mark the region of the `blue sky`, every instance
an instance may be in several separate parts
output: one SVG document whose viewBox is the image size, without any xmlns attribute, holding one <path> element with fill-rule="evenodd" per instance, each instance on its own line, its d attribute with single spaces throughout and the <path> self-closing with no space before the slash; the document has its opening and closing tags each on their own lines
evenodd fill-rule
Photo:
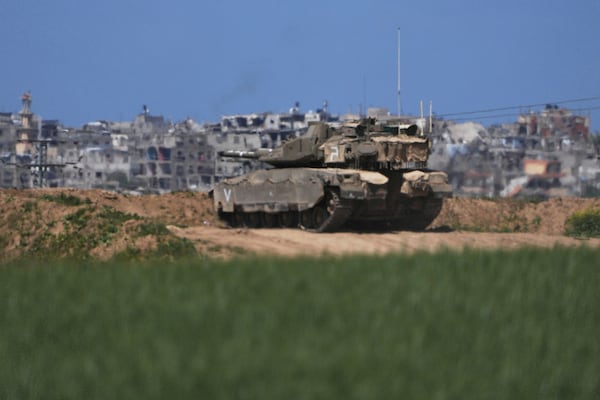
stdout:
<svg viewBox="0 0 600 400">
<path fill-rule="evenodd" d="M 268 111 L 285 111 L 298 100 L 303 110 L 315 109 L 327 100 L 333 113 L 357 112 L 360 105 L 387 107 L 396 111 L 397 61 L 397 28 L 402 30 L 402 102 L 405 113 L 418 113 L 418 101 L 433 102 L 435 113 L 441 114 L 596 97 L 600 96 L 600 0 L 507 0 L 499 1 L 453 0 L 287 1 L 189 0 L 106 0 L 93 2 L 82 0 L 0 0 L 0 36 L 3 40 L 0 66 L 0 111 L 19 111 L 21 94 L 29 89 L 33 96 L 33 110 L 44 117 L 77 126 L 96 119 L 131 120 L 147 104 L 153 113 L 178 121 L 190 116 L 199 122 L 219 120 L 220 115 Z M 572 108 L 600 108 L 600 99 L 564 104 Z M 600 130 L 600 109 L 591 111 L 593 130 Z M 518 109 L 513 117 L 497 118 L 508 121 L 515 120 Z M 484 119 L 488 125 L 497 119 Z"/>
</svg>

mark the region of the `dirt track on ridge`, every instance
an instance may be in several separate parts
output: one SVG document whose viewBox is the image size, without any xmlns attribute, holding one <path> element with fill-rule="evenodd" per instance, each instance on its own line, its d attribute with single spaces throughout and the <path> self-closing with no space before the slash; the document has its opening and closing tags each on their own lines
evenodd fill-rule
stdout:
<svg viewBox="0 0 600 400">
<path fill-rule="evenodd" d="M 453 198 L 445 201 L 442 211 L 426 232 L 412 232 L 402 231 L 370 233 L 342 231 L 334 233 L 316 234 L 294 229 L 224 229 L 211 226 L 192 226 L 184 229 L 171 226 L 171 231 L 178 236 L 186 238 L 195 242 L 210 242 L 220 248 L 239 248 L 252 253 L 290 256 L 305 255 L 383 254 L 391 252 L 412 253 L 416 251 L 433 251 L 441 249 L 459 250 L 465 248 L 490 249 L 512 249 L 528 246 L 547 248 L 558 246 L 584 246 L 600 247 L 600 239 L 583 240 L 564 236 L 564 223 L 573 212 L 591 207 L 600 207 L 600 199 L 558 198 L 542 202 L 531 202 L 504 200 L 487 200 L 463 198 Z"/>
<path fill-rule="evenodd" d="M 178 236 L 186 238 L 194 242 L 210 241 L 216 246 L 226 248 L 236 247 L 257 254 L 268 254 L 288 256 L 304 256 L 359 254 L 412 253 L 418 251 L 433 251 L 443 249 L 452 249 L 457 250 L 465 248 L 492 249 L 513 249 L 526 246 L 550 248 L 556 246 L 574 246 L 587 245 L 596 247 L 600 246 L 600 239 L 581 240 L 563 236 L 531 233 L 501 233 L 456 231 L 444 232 L 401 232 L 367 233 L 345 232 L 318 234 L 291 229 L 233 229 L 225 230 L 213 227 L 193 227 L 182 229 L 170 225 L 169 229 Z"/>
</svg>

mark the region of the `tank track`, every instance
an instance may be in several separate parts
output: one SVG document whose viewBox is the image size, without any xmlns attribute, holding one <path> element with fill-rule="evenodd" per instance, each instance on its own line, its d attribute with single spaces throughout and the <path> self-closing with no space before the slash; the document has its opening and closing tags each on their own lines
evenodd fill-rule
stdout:
<svg viewBox="0 0 600 400">
<path fill-rule="evenodd" d="M 310 209 L 302 212 L 300 216 L 300 228 L 307 231 L 316 232 L 332 232 L 337 230 L 343 226 L 352 214 L 352 205 L 350 201 L 340 199 L 336 192 L 332 190 L 327 190 L 323 201 Z"/>
<path fill-rule="evenodd" d="M 331 232 L 339 230 L 348 220 L 352 213 L 352 203 L 344 201 L 337 206 L 335 211 L 331 218 L 327 223 L 326 226 L 322 226 L 318 232 Z"/>
<path fill-rule="evenodd" d="M 299 228 L 311 232 L 332 232 L 337 230 L 343 226 L 352 214 L 352 202 L 340 199 L 336 192 L 332 190 L 326 190 L 325 196 L 321 202 L 310 208 L 301 212 L 293 211 L 278 213 L 270 213 L 258 212 L 246 213 L 242 212 L 228 213 L 219 212 L 218 215 L 221 220 L 231 227 L 263 228 Z"/>
<path fill-rule="evenodd" d="M 420 231 L 425 230 L 439 214 L 443 205 L 443 198 L 428 198 L 426 201 L 423 209 L 419 211 L 413 211 L 404 217 L 394 221 L 391 226 L 395 229 L 398 229 Z"/>
</svg>

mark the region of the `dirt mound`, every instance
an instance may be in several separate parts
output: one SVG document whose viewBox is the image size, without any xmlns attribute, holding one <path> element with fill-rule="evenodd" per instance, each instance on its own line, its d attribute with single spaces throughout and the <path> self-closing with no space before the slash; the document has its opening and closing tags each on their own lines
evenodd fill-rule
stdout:
<svg viewBox="0 0 600 400">
<path fill-rule="evenodd" d="M 555 198 L 539 202 L 505 199 L 487 199 L 454 198 L 445 200 L 441 213 L 432 224 L 431 228 L 446 226 L 456 230 L 465 230 L 487 232 L 529 232 L 550 235 L 563 235 L 565 222 L 573 212 L 583 210 L 590 207 L 600 208 L 600 198 Z"/>
<path fill-rule="evenodd" d="M 181 247 L 176 237 L 166 228 L 166 224 L 184 227 L 192 225 L 214 224 L 215 220 L 209 199 L 204 193 L 181 192 L 162 195 L 130 196 L 99 190 L 48 189 L 28 190 L 0 190 L 0 261 L 6 261 L 23 256 L 38 258 L 71 256 L 79 258 L 91 258 L 106 259 L 125 251 L 134 256 L 161 248 L 168 251 Z"/>
<path fill-rule="evenodd" d="M 67 255 L 82 258 L 107 259 L 120 254 L 136 257 L 154 253 L 171 255 L 188 254 L 193 250 L 201 255 L 216 257 L 227 257 L 247 253 L 288 255 L 329 253 L 333 254 L 362 253 L 383 253 L 393 251 L 433 250 L 440 248 L 484 247 L 489 248 L 500 247 L 572 245 L 586 244 L 597 246 L 598 240 L 580 241 L 562 236 L 565 221 L 573 212 L 590 207 L 600 207 L 600 199 L 559 198 L 541 202 L 455 198 L 446 200 L 440 214 L 427 232 L 389 232 L 379 233 L 343 232 L 328 234 L 314 234 L 292 229 L 271 229 L 257 230 L 221 228 L 212 211 L 212 204 L 207 194 L 190 192 L 136 196 L 97 190 L 51 189 L 0 190 L 0 262 L 24 256 L 35 258 L 60 257 Z"/>
</svg>

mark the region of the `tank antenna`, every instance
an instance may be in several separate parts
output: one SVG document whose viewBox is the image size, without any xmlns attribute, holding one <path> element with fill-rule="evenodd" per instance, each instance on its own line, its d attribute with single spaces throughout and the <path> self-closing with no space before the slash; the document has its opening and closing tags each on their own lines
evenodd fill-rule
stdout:
<svg viewBox="0 0 600 400">
<path fill-rule="evenodd" d="M 424 104 L 422 99 L 420 102 L 420 121 L 419 121 L 421 137 L 425 135 L 425 127 L 424 108 Z"/>
<path fill-rule="evenodd" d="M 397 31 L 397 113 L 399 117 L 402 113 L 401 92 L 401 79 L 400 60 L 401 62 L 400 53 L 400 41 L 401 37 L 400 28 L 398 28 Z"/>
<path fill-rule="evenodd" d="M 429 133 L 432 134 L 433 132 L 433 108 L 432 101 L 430 101 L 429 114 Z"/>
</svg>

